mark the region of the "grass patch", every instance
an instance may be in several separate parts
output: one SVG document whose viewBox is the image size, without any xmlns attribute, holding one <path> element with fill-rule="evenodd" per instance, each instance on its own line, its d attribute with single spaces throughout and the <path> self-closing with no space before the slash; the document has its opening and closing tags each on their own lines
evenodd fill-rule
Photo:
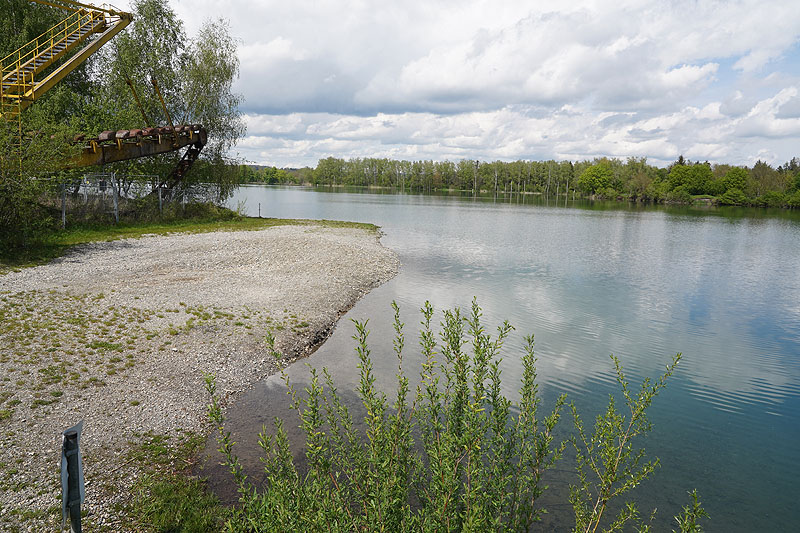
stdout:
<svg viewBox="0 0 800 533">
<path fill-rule="evenodd" d="M 219 504 L 219 500 L 206 490 L 204 481 L 190 475 L 189 469 L 206 441 L 201 435 L 189 434 L 177 438 L 153 433 L 141 435 L 130 451 L 130 457 L 141 464 L 149 465 L 149 472 L 138 481 L 133 488 L 133 502 L 124 509 L 124 513 L 136 527 L 136 531 L 200 533 L 220 530 L 230 511 Z"/>
<path fill-rule="evenodd" d="M 114 350 L 118 351 L 122 348 L 120 344 L 108 342 L 109 341 L 94 341 L 86 345 L 87 349 L 88 348 L 99 350 Z"/>
</svg>

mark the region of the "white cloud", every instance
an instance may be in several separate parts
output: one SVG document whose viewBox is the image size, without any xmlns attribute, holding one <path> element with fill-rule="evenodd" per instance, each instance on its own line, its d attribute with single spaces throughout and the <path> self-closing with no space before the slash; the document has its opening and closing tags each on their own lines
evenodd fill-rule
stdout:
<svg viewBox="0 0 800 533">
<path fill-rule="evenodd" d="M 277 37 L 266 43 L 260 41 L 241 44 L 238 49 L 238 55 L 240 59 L 242 68 L 249 69 L 255 69 L 276 60 L 282 60 L 301 61 L 307 59 L 310 54 L 308 51 L 294 44 L 291 40 L 284 37 Z"/>
<path fill-rule="evenodd" d="M 236 88 L 244 94 L 250 136 L 239 150 L 252 160 L 314 165 L 320 156 L 385 156 L 443 159 L 474 158 L 495 159 L 614 156 L 648 156 L 652 162 L 667 163 L 682 153 L 687 157 L 745 164 L 753 154 L 768 153 L 778 163 L 797 155 L 791 137 L 800 134 L 800 79 L 790 65 L 796 65 L 800 35 L 800 8 L 784 0 L 647 0 L 503 1 L 483 0 L 399 1 L 329 0 L 311 3 L 270 0 L 179 0 L 172 4 L 192 35 L 207 16 L 230 18 L 232 34 L 240 40 L 241 77 Z"/>
<path fill-rule="evenodd" d="M 577 160 L 604 156 L 617 157 L 647 157 L 651 163 L 665 165 L 682 155 L 693 160 L 747 164 L 755 154 L 776 165 L 789 159 L 794 140 L 800 133 L 800 119 L 781 119 L 774 116 L 783 105 L 793 102 L 799 90 L 792 87 L 755 103 L 752 110 L 744 117 L 733 117 L 721 113 L 721 102 L 712 102 L 702 107 L 686 106 L 678 111 L 651 116 L 641 116 L 636 113 L 595 112 L 589 107 L 572 106 L 547 113 L 533 112 L 527 107 L 507 107 L 497 110 L 446 115 L 431 113 L 402 113 L 360 117 L 351 115 L 321 114 L 258 115 L 248 116 L 251 137 L 242 145 L 253 160 L 258 158 L 248 149 L 252 146 L 263 152 L 265 147 L 280 146 L 282 160 L 274 152 L 269 159 L 288 166 L 315 165 L 318 159 L 332 155 L 340 157 L 394 157 L 414 159 L 453 160 L 479 158 L 484 160 L 547 159 L 551 158 Z M 764 146 L 774 140 L 780 141 L 780 149 L 770 150 Z"/>
<path fill-rule="evenodd" d="M 795 94 L 779 106 L 775 116 L 780 119 L 793 119 L 800 118 L 800 95 Z"/>
</svg>

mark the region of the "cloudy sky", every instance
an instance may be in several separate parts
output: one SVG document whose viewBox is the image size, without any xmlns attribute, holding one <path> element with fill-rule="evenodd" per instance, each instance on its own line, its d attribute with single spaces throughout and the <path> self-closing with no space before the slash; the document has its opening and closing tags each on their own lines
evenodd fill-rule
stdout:
<svg viewBox="0 0 800 533">
<path fill-rule="evenodd" d="M 776 165 L 800 154 L 800 9 L 795 1 L 613 0 L 560 1 L 522 0 L 322 0 L 312 1 L 174 0 L 172 4 L 192 35 L 206 17 L 225 17 L 240 45 L 241 75 L 236 88 L 243 95 L 248 134 L 236 149 L 250 162 L 280 166 L 312 166 L 324 156 L 451 160 L 581 159 L 599 156 L 647 157 L 649 162 L 664 166 L 681 154 L 693 160 L 750 164 L 760 158 Z"/>
</svg>

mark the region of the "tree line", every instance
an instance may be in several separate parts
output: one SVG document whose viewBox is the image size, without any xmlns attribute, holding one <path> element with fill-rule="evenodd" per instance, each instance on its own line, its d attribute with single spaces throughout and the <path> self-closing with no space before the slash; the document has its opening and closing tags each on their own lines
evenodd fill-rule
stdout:
<svg viewBox="0 0 800 533">
<path fill-rule="evenodd" d="M 381 158 L 343 158 L 329 157 L 320 160 L 315 168 L 287 169 L 241 165 L 238 170 L 241 181 L 280 184 L 385 187 L 417 192 L 466 191 L 484 194 L 533 194 L 625 200 L 658 203 L 689 203 L 701 199 L 725 205 L 738 205 L 800 208 L 800 158 L 794 158 L 776 168 L 760 160 L 751 167 L 686 160 L 681 156 L 666 168 L 649 164 L 645 158 L 600 158 L 575 162 L 567 161 L 495 161 L 461 160 L 457 162 L 424 160 L 412 161 Z"/>
</svg>

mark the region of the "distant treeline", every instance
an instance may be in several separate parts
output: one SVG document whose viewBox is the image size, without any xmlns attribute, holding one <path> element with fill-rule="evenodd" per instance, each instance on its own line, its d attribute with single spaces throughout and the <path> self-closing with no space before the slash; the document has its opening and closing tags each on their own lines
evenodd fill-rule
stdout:
<svg viewBox="0 0 800 533">
<path fill-rule="evenodd" d="M 689 203 L 704 199 L 718 204 L 800 208 L 800 159 L 795 158 L 776 168 L 759 160 L 752 168 L 685 160 L 682 156 L 665 169 L 648 164 L 645 158 L 630 158 L 626 160 L 602 158 L 574 163 L 567 161 L 542 161 L 488 162 L 465 160 L 457 162 L 411 161 L 371 158 L 342 159 L 331 157 L 320 160 L 316 168 L 282 169 L 244 165 L 240 167 L 241 181 L 280 184 L 389 187 L 418 192 L 432 192 L 442 190 L 476 191 L 500 194 L 536 193 L 551 196 L 579 196 L 660 203 Z"/>
</svg>

